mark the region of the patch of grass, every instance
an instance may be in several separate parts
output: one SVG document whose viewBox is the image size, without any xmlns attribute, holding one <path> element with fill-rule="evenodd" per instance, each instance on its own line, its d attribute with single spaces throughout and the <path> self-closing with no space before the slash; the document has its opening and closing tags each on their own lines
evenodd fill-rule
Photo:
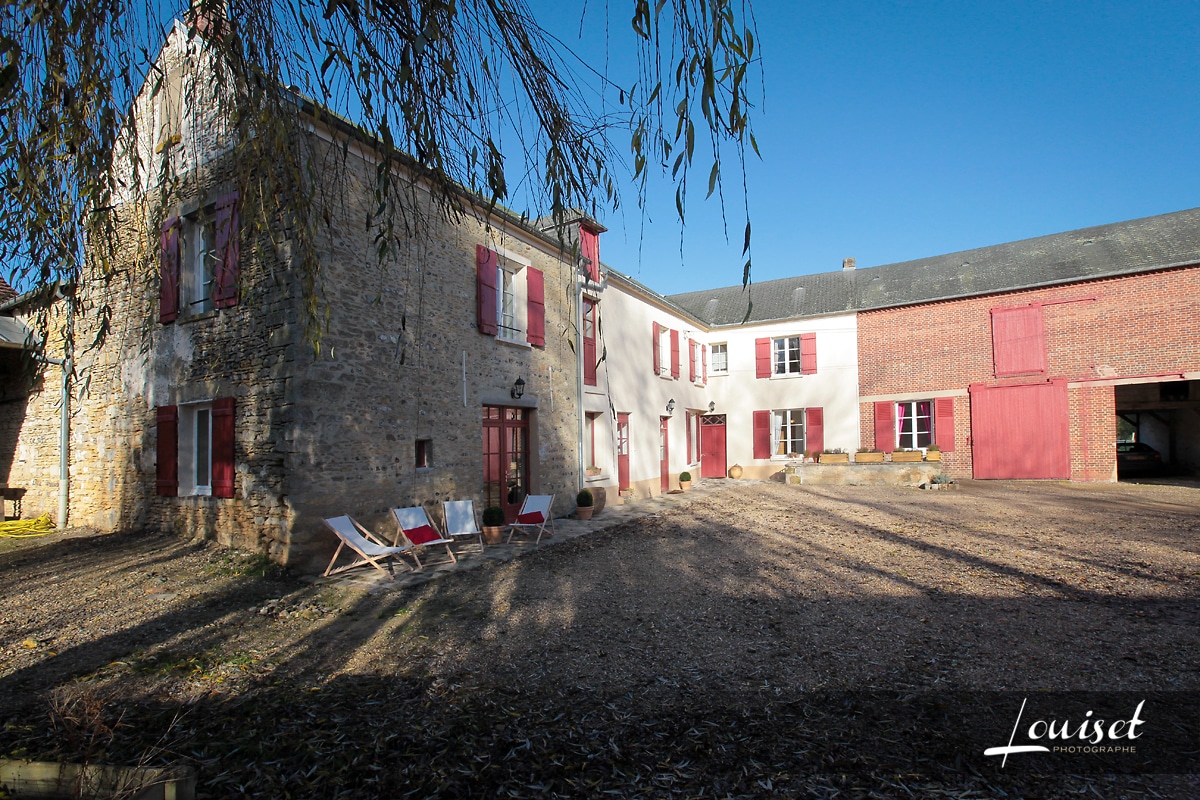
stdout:
<svg viewBox="0 0 1200 800">
<path fill-rule="evenodd" d="M 248 553 L 232 552 L 225 555 L 216 563 L 206 569 L 223 576 L 259 578 L 275 580 L 285 577 L 287 573 L 285 568 L 271 560 L 267 555 L 259 553 Z"/>
</svg>

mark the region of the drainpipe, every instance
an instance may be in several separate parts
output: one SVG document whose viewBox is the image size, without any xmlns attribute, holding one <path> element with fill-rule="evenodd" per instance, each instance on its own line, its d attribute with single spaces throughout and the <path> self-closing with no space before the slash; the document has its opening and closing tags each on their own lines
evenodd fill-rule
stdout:
<svg viewBox="0 0 1200 800">
<path fill-rule="evenodd" d="M 574 271 L 575 294 L 576 366 L 575 372 L 577 396 L 577 491 L 583 488 L 584 484 L 583 444 L 585 432 L 584 422 L 585 418 L 584 406 L 583 351 L 582 330 L 583 326 L 582 309 L 583 285 L 583 279 L 577 267 Z"/>
<path fill-rule="evenodd" d="M 58 509 L 56 526 L 60 530 L 65 529 L 68 517 L 69 487 L 69 458 L 70 378 L 73 367 L 73 360 L 69 352 L 64 360 L 40 355 L 34 357 L 41 362 L 63 367 L 60 405 L 60 430 L 59 441 L 60 447 Z"/>
</svg>

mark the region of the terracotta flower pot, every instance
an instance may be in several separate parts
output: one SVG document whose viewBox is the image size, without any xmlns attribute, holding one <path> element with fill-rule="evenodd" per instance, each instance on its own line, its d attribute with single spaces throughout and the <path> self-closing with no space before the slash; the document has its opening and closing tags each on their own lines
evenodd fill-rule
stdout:
<svg viewBox="0 0 1200 800">
<path fill-rule="evenodd" d="M 594 508 L 593 506 L 577 506 L 575 511 L 577 520 L 590 520 L 593 514 Z"/>
<path fill-rule="evenodd" d="M 689 490 L 692 482 L 690 481 L 680 481 L 679 485 L 681 490 L 685 491 Z"/>
<path fill-rule="evenodd" d="M 484 543 L 488 545 L 494 545 L 502 543 L 503 526 L 483 526 L 482 529 Z"/>
<path fill-rule="evenodd" d="M 729 468 L 728 472 L 728 476 L 733 479 L 738 479 L 742 476 L 743 472 L 743 468 L 739 464 L 735 464 Z"/>
</svg>

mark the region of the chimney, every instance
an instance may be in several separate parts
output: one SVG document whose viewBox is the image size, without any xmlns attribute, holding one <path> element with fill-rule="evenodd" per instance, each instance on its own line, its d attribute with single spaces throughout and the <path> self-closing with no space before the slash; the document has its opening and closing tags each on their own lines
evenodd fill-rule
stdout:
<svg viewBox="0 0 1200 800">
<path fill-rule="evenodd" d="M 185 19 L 196 34 L 206 39 L 213 40 L 220 40 L 224 35 L 230 23 L 228 0 L 192 0 Z"/>
<path fill-rule="evenodd" d="M 843 258 L 843 263 L 842 270 L 847 271 L 854 270 L 856 267 L 856 263 L 855 258 L 851 257 Z"/>
</svg>

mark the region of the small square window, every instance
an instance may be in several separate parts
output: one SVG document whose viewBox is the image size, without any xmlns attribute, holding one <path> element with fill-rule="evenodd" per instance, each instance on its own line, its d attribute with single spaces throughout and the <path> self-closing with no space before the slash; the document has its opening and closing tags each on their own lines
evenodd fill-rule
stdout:
<svg viewBox="0 0 1200 800">
<path fill-rule="evenodd" d="M 418 439 L 415 443 L 415 467 L 419 469 L 424 469 L 431 468 L 432 464 L 432 439 Z"/>
</svg>

